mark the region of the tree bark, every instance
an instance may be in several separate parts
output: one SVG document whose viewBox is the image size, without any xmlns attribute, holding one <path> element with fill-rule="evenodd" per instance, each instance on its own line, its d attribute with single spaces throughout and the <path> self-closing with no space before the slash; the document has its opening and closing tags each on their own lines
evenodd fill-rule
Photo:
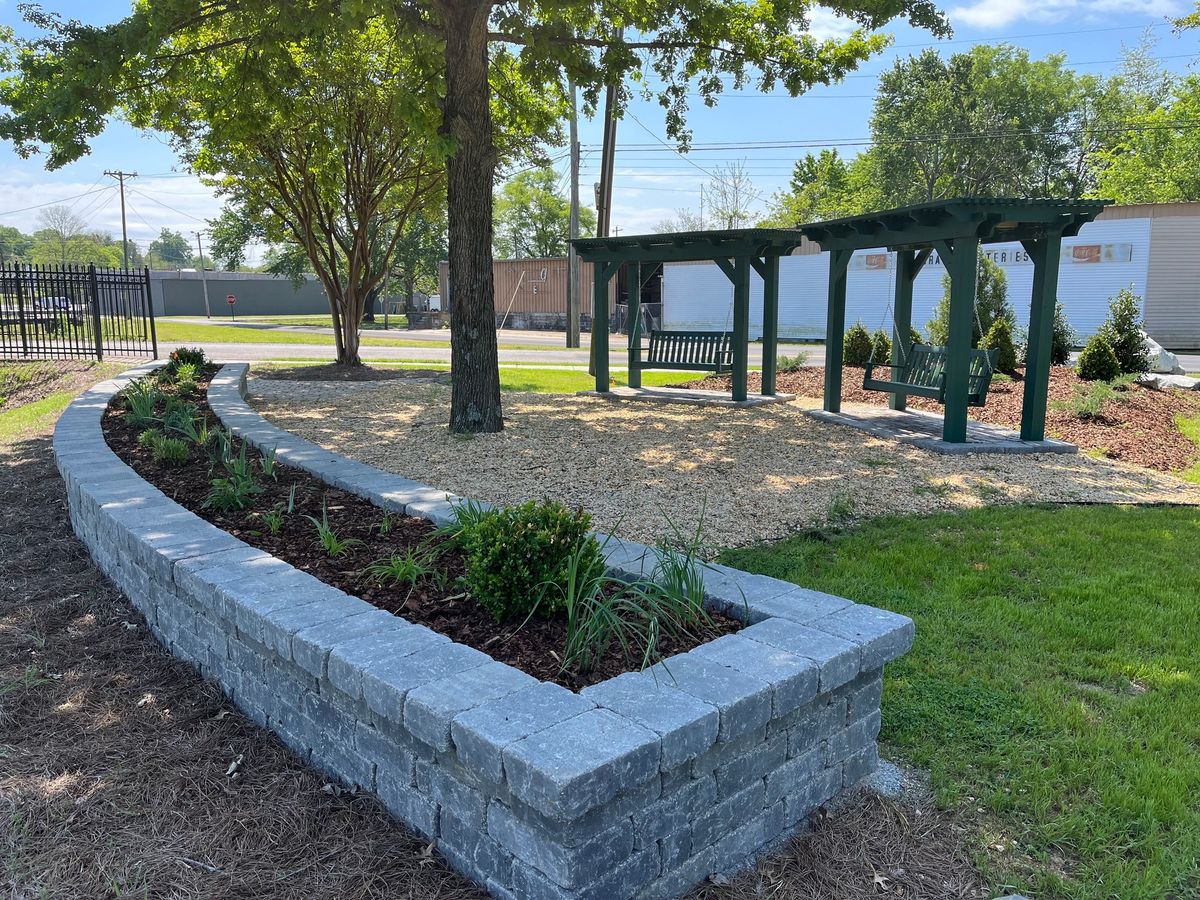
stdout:
<svg viewBox="0 0 1200 900">
<path fill-rule="evenodd" d="M 493 189 L 497 156 L 493 142 L 488 71 L 488 22 L 490 3 L 477 0 L 448 0 L 444 4 L 446 95 L 443 111 L 443 130 L 457 142 L 447 167 L 449 284 L 451 297 L 452 389 L 450 428 L 452 432 L 497 432 L 503 429 L 494 313 L 492 245 Z"/>
</svg>

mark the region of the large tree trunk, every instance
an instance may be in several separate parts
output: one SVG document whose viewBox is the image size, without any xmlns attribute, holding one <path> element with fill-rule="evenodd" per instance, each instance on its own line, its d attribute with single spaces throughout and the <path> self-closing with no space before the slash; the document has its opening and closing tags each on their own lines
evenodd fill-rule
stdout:
<svg viewBox="0 0 1200 900">
<path fill-rule="evenodd" d="M 494 311 L 492 257 L 492 196 L 496 163 L 490 107 L 490 87 L 488 79 L 487 33 L 490 4 L 476 0 L 448 0 L 444 6 L 446 89 L 443 128 L 457 143 L 447 167 L 449 284 L 451 297 L 452 393 L 450 429 L 455 432 L 498 432 L 503 428 Z"/>
</svg>

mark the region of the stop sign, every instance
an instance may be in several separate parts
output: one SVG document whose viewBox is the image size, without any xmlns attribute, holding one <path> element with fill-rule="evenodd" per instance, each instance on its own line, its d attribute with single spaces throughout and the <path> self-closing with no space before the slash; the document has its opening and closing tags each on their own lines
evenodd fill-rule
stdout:
<svg viewBox="0 0 1200 900">
<path fill-rule="evenodd" d="M 234 294 L 229 294 L 226 298 L 227 303 L 231 306 L 236 303 L 236 298 Z"/>
</svg>

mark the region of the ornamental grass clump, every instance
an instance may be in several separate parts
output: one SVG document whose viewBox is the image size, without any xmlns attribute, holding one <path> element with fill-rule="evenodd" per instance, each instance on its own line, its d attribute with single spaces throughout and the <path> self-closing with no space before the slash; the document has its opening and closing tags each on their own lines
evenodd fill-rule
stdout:
<svg viewBox="0 0 1200 900">
<path fill-rule="evenodd" d="M 550 617 L 562 611 L 561 597 L 550 586 L 565 583 L 571 558 L 586 572 L 601 558 L 600 545 L 589 533 L 592 517 L 581 509 L 570 509 L 554 501 L 529 502 L 514 506 L 484 511 L 476 505 L 464 504 L 456 508 L 456 522 L 442 534 L 465 552 L 465 588 L 498 622 L 527 618 L 533 614 Z"/>
</svg>

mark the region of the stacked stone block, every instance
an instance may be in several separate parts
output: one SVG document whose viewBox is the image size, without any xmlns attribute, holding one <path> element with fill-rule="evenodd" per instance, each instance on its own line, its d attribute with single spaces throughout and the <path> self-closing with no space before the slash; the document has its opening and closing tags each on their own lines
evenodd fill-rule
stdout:
<svg viewBox="0 0 1200 900">
<path fill-rule="evenodd" d="M 99 420 L 110 397 L 144 368 L 93 388 L 70 405 L 56 429 L 55 450 L 67 486 L 72 522 L 99 566 L 129 595 L 163 645 L 219 685 L 248 716 L 276 733 L 297 755 L 346 784 L 375 794 L 394 816 L 433 842 L 452 866 L 499 897 L 538 898 L 677 897 L 711 873 L 734 871 L 789 837 L 815 809 L 875 769 L 883 665 L 912 644 L 913 623 L 901 616 L 718 565 L 705 574 L 710 607 L 744 619 L 748 627 L 638 673 L 624 674 L 576 693 L 533 677 L 335 589 L 198 519 L 141 479 L 105 446 Z M 276 448 L 279 458 L 398 512 L 444 520 L 454 497 L 340 457 L 267 424 L 243 402 L 245 368 L 229 366 L 211 387 L 208 401 L 225 423 L 254 445 Z M 632 579 L 652 569 L 653 549 L 609 537 L 604 547 L 610 570 Z"/>
</svg>

